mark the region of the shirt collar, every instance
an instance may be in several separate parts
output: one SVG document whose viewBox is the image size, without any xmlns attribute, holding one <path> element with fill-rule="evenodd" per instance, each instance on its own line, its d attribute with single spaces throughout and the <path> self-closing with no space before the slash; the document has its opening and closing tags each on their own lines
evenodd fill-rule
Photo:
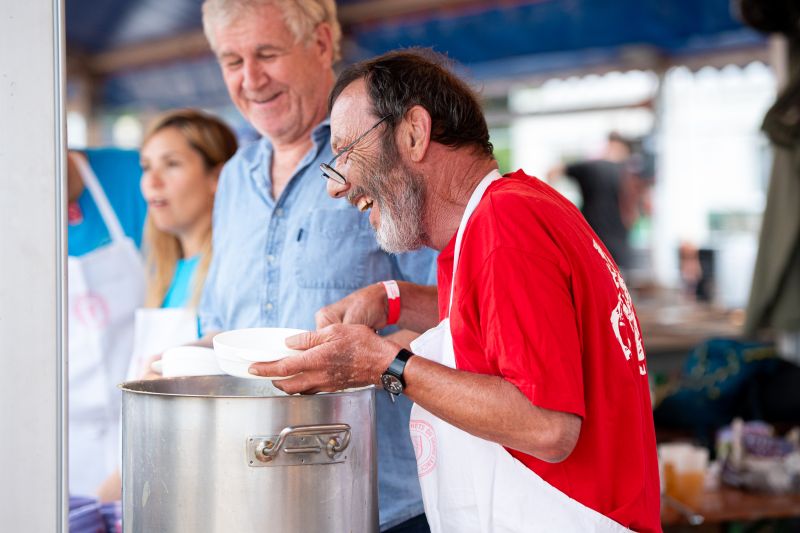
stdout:
<svg viewBox="0 0 800 533">
<path fill-rule="evenodd" d="M 314 146 L 307 157 L 315 158 L 330 142 L 330 120 L 327 116 L 323 121 L 318 124 L 312 131 L 311 136 Z M 256 157 L 253 159 L 249 168 L 251 174 L 258 171 L 264 165 L 271 160 L 273 146 L 268 137 L 263 136 L 258 141 L 258 147 Z"/>
<path fill-rule="evenodd" d="M 312 138 L 315 144 L 318 148 L 322 145 L 328 144 L 330 141 L 330 118 L 326 117 L 321 123 L 316 126 L 312 132 Z"/>
</svg>

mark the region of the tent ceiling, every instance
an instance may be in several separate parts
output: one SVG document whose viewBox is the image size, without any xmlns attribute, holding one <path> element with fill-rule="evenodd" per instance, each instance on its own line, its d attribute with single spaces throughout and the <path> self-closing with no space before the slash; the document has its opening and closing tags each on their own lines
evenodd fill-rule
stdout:
<svg viewBox="0 0 800 533">
<path fill-rule="evenodd" d="M 399 47 L 422 45 L 444 52 L 469 68 L 473 76 L 485 80 L 590 67 L 599 64 L 625 64 L 632 55 L 645 62 L 663 62 L 670 58 L 728 50 L 763 48 L 764 38 L 741 24 L 732 12 L 732 0 L 357 0 L 338 0 L 339 12 L 345 32 L 345 61 L 353 61 Z M 134 105 L 138 102 L 160 107 L 173 106 L 176 99 L 157 87 L 183 87 L 180 96 L 185 105 L 217 105 L 222 103 L 204 99 L 225 99 L 220 79 L 208 75 L 213 62 L 202 35 L 199 0 L 66 0 L 68 53 L 82 58 L 92 71 L 106 79 L 100 97 L 107 106 Z M 208 83 L 212 77 L 217 85 L 194 91 L 190 87 Z"/>
<path fill-rule="evenodd" d="M 85 54 L 93 54 L 153 40 L 159 40 L 172 35 L 195 31 L 201 28 L 201 18 L 200 7 L 203 0 L 65 0 L 66 33 L 68 49 Z"/>
</svg>

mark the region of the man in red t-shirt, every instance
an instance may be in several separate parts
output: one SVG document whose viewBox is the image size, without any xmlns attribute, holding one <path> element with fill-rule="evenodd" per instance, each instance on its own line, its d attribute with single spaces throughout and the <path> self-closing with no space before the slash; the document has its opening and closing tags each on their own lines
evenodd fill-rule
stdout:
<svg viewBox="0 0 800 533">
<path fill-rule="evenodd" d="M 645 358 L 639 326 L 626 286 L 610 254 L 574 207 L 546 184 L 520 171 L 500 177 L 479 104 L 467 86 L 442 66 L 440 57 L 421 51 L 393 52 L 345 70 L 331 95 L 332 146 L 337 157 L 322 169 L 332 196 L 345 198 L 362 210 L 371 209 L 370 219 L 382 248 L 395 253 L 426 245 L 440 250 L 438 289 L 388 281 L 361 290 L 317 313 L 318 331 L 286 340 L 288 345 L 306 352 L 277 362 L 252 365 L 253 374 L 291 377 L 275 384 L 287 392 L 317 392 L 376 383 L 394 395 L 404 393 L 416 403 L 410 425 L 427 515 L 433 532 L 549 531 L 660 531 L 658 470 Z M 392 323 L 425 333 L 411 344 L 411 351 L 376 335 L 374 330 Z"/>
</svg>

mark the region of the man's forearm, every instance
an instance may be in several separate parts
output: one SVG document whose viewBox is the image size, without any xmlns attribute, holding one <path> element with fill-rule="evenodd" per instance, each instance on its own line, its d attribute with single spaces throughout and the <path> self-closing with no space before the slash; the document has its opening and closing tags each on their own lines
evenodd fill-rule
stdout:
<svg viewBox="0 0 800 533">
<path fill-rule="evenodd" d="M 408 282 L 398 282 L 401 300 L 401 311 L 398 323 L 399 327 L 421 333 L 436 326 L 439 322 L 438 311 L 438 292 L 436 286 L 430 286 L 420 285 Z"/>
<path fill-rule="evenodd" d="M 404 374 L 406 385 L 406 394 L 414 401 L 436 416 L 471 434 L 523 452 L 548 462 L 558 462 L 564 460 L 573 450 L 580 432 L 581 420 L 577 415 L 540 408 L 532 404 L 514 385 L 500 377 L 479 374 L 452 369 L 421 357 L 413 357 L 409 361 Z"/>
</svg>

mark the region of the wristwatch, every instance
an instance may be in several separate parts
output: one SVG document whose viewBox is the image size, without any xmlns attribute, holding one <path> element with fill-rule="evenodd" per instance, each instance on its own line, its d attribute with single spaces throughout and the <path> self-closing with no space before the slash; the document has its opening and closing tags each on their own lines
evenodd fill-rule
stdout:
<svg viewBox="0 0 800 533">
<path fill-rule="evenodd" d="M 405 387 L 405 381 L 403 377 L 404 370 L 408 360 L 415 354 L 405 349 L 401 349 L 395 358 L 389 366 L 384 372 L 381 377 L 381 381 L 385 390 L 389 393 L 392 402 L 395 402 L 395 397 L 402 393 Z"/>
</svg>

